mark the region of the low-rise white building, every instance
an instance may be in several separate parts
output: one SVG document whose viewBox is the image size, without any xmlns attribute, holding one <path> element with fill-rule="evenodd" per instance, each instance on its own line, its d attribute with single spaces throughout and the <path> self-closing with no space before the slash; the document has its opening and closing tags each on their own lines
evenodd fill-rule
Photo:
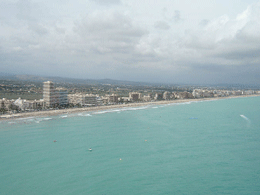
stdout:
<svg viewBox="0 0 260 195">
<path fill-rule="evenodd" d="M 102 103 L 102 101 L 97 95 L 89 94 L 75 93 L 77 94 L 69 94 L 68 97 L 69 103 L 74 105 L 89 106 L 94 106 L 101 105 Z"/>
<path fill-rule="evenodd" d="M 142 97 L 143 101 L 149 102 L 150 100 L 151 102 L 151 96 L 149 95 L 145 95 Z"/>
<path fill-rule="evenodd" d="M 163 94 L 163 99 L 166 100 L 170 100 L 171 96 L 171 93 L 167 91 L 166 90 Z"/>
</svg>

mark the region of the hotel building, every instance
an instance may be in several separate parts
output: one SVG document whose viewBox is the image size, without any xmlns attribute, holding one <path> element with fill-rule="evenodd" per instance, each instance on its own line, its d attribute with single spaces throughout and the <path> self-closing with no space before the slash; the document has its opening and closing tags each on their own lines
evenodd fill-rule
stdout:
<svg viewBox="0 0 260 195">
<path fill-rule="evenodd" d="M 49 81 L 47 81 L 43 83 L 43 97 L 45 104 L 46 107 L 52 107 L 60 105 L 58 106 L 63 106 L 68 104 L 68 94 L 67 89 L 61 88 L 59 88 L 55 89 L 54 86 L 53 82 Z"/>
</svg>

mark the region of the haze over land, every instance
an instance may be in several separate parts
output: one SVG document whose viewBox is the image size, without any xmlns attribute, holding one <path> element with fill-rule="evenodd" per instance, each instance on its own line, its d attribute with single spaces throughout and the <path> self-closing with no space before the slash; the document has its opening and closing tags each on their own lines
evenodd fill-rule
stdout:
<svg viewBox="0 0 260 195">
<path fill-rule="evenodd" d="M 81 0 L 77 1 L 67 0 L 59 1 L 41 0 L 1 0 L 0 5 L 0 60 L 1 72 L 20 74 L 45 75 L 89 79 L 101 79 L 108 78 L 112 79 L 147 82 L 188 83 L 206 84 L 225 83 L 260 84 L 260 67 L 259 63 L 260 55 L 260 1 L 253 0 L 243 1 L 207 1 L 203 0 L 175 1 L 166 0 L 158 1 L 152 0 L 146 1 L 128 0 Z"/>
</svg>

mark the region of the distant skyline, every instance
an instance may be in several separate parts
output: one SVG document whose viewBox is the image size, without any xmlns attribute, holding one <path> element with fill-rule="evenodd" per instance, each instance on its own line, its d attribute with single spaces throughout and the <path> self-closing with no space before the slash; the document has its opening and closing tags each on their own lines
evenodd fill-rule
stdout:
<svg viewBox="0 0 260 195">
<path fill-rule="evenodd" d="M 19 74 L 24 74 L 54 76 L 84 79 L 109 79 L 156 83 L 214 84 L 221 83 L 260 84 L 260 1 L 252 0 L 231 0 L 227 1 L 185 0 L 181 1 L 169 0 L 156 1 L 152 0 L 80 0 L 76 1 L 68 0 L 0 0 L 0 72 Z"/>
</svg>

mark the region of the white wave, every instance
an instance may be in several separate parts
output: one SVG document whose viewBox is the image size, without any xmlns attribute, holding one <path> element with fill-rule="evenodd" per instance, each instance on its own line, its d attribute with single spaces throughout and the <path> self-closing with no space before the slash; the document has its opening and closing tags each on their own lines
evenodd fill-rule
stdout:
<svg viewBox="0 0 260 195">
<path fill-rule="evenodd" d="M 43 118 L 43 120 L 52 120 L 52 118 Z"/>
<path fill-rule="evenodd" d="M 151 107 L 155 109 L 159 107 Z"/>
<path fill-rule="evenodd" d="M 108 113 L 117 112 L 119 111 L 108 110 L 104 110 L 106 111 L 102 111 L 94 112 L 94 114 L 103 114 Z"/>
<path fill-rule="evenodd" d="M 129 109 L 125 107 L 119 110 L 123 111 L 127 111 Z"/>
<path fill-rule="evenodd" d="M 38 118 L 34 120 L 35 123 L 39 123 L 43 121 L 53 120 L 51 119 L 53 118 Z"/>
<path fill-rule="evenodd" d="M 25 118 L 20 118 L 16 120 L 31 120 L 35 118 L 36 117 L 27 117 Z"/>
<path fill-rule="evenodd" d="M 94 112 L 94 114 L 103 114 L 107 112 L 105 112 L 101 111 L 103 112 Z"/>
<path fill-rule="evenodd" d="M 199 103 L 204 101 L 201 100 L 197 100 L 199 101 L 193 101 L 193 103 Z"/>
<path fill-rule="evenodd" d="M 132 107 L 131 109 L 131 107 L 127 110 L 138 110 L 147 109 L 149 107 Z"/>
<path fill-rule="evenodd" d="M 251 124 L 251 122 L 249 118 L 248 118 L 244 115 L 240 115 L 240 117 L 241 117 L 247 121 L 247 127 L 249 128 Z"/>
<path fill-rule="evenodd" d="M 242 115 L 239 116 L 245 119 L 245 120 L 249 120 L 246 116 Z"/>
<path fill-rule="evenodd" d="M 188 103 L 188 105 L 192 103 L 190 102 L 184 102 L 180 103 L 175 103 L 175 105 L 187 105 Z"/>
<path fill-rule="evenodd" d="M 120 109 L 105 110 L 103 111 L 94 112 L 93 114 L 100 114 L 111 113 L 115 112 L 120 113 L 124 111 L 132 111 L 146 109 L 150 107 L 147 106 L 145 107 L 124 107 Z"/>
<path fill-rule="evenodd" d="M 111 110 L 115 112 L 120 112 L 120 110 Z"/>
<path fill-rule="evenodd" d="M 65 115 L 63 116 L 59 117 L 61 118 L 67 118 L 69 116 Z"/>
</svg>

